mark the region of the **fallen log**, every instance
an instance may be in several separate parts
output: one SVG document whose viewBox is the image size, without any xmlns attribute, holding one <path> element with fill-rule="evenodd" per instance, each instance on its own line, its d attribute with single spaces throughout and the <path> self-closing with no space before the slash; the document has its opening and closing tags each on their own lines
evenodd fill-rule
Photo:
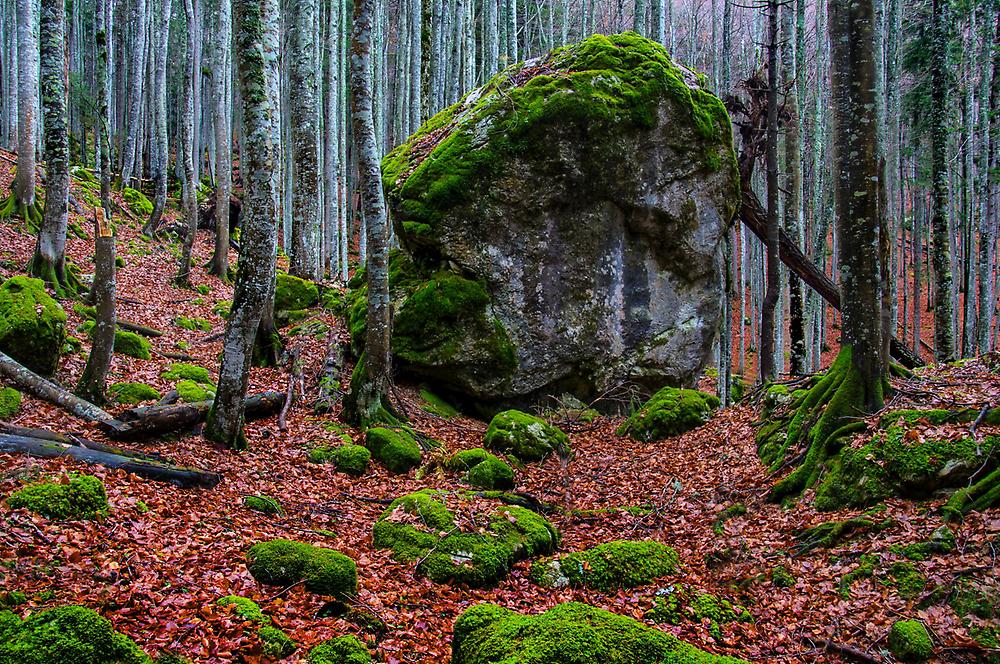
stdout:
<svg viewBox="0 0 1000 664">
<path fill-rule="evenodd" d="M 64 409 L 82 419 L 98 423 L 107 431 L 115 432 L 123 430 L 124 425 L 113 416 L 97 406 L 79 397 L 24 367 L 0 351 L 0 376 L 32 395 Z"/>
<path fill-rule="evenodd" d="M 205 419 L 212 405 L 212 401 L 203 401 L 193 403 L 145 406 L 129 409 L 119 415 L 119 428 L 105 430 L 111 438 L 124 439 L 158 435 L 191 428 Z M 270 391 L 246 398 L 245 416 L 247 420 L 264 418 L 279 412 L 285 400 L 285 393 Z"/>
<path fill-rule="evenodd" d="M 73 434 L 64 434 L 42 429 L 28 428 L 0 422 L 0 434 L 6 434 L 16 436 L 32 438 L 77 446 L 93 450 L 126 457 L 169 464 L 171 461 L 157 452 L 142 452 L 124 449 L 95 441 Z"/>
<path fill-rule="evenodd" d="M 122 455 L 61 442 L 39 438 L 0 433 L 0 453 L 24 453 L 37 458 L 54 458 L 67 456 L 86 463 L 121 469 L 145 478 L 160 481 L 170 482 L 185 488 L 194 487 L 213 488 L 223 479 L 220 474 L 203 470 L 172 465 L 151 459 Z"/>
<path fill-rule="evenodd" d="M 124 320 L 119 319 L 116 325 L 120 328 L 140 334 L 144 336 L 153 338 L 160 337 L 164 334 L 163 332 L 147 326 Z"/>
</svg>

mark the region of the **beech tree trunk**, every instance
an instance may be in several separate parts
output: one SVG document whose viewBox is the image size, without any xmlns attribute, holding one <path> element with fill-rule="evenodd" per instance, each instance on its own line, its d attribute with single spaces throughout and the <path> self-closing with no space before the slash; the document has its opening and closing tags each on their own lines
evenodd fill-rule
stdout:
<svg viewBox="0 0 1000 664">
<path fill-rule="evenodd" d="M 17 0 L 16 6 L 17 42 L 18 61 L 17 66 L 18 130 L 18 159 L 12 194 L 3 212 L 21 214 L 29 224 L 40 222 L 35 207 L 35 153 L 36 131 L 35 100 L 38 87 L 38 66 L 35 54 L 39 49 L 34 30 L 35 14 L 33 0 Z"/>
<path fill-rule="evenodd" d="M 182 185 L 182 204 L 188 230 L 183 243 L 176 282 L 181 287 L 189 288 L 193 245 L 196 237 L 198 222 L 196 194 L 197 186 L 193 156 L 195 140 L 194 135 L 194 80 L 201 72 L 196 72 L 194 55 L 196 27 L 193 0 L 184 0 L 184 9 L 187 26 L 187 37 L 183 68 L 182 85 L 182 98 L 180 118 L 180 144 L 183 176 Z"/>
<path fill-rule="evenodd" d="M 776 312 L 780 299 L 778 195 L 778 162 L 777 158 L 778 106 L 777 92 L 778 76 L 778 19 L 779 3 L 775 0 L 769 0 L 768 11 L 769 36 L 768 53 L 767 135 L 766 142 L 767 213 L 766 258 L 766 292 L 761 309 L 760 343 L 759 348 L 759 381 L 764 383 L 775 380 L 778 374 L 774 353 Z"/>
<path fill-rule="evenodd" d="M 217 23 L 217 41 L 215 45 L 211 86 L 213 101 L 213 120 L 215 136 L 215 173 L 216 177 L 215 242 L 214 252 L 207 270 L 224 281 L 228 281 L 229 264 L 228 260 L 229 242 L 230 202 L 232 183 L 232 163 L 228 89 L 226 83 L 230 61 L 228 57 L 232 16 L 230 0 L 219 0 Z M 244 205 L 244 217 L 248 214 Z"/>
<path fill-rule="evenodd" d="M 289 253 L 289 273 L 302 278 L 318 280 L 317 234 L 319 227 L 319 210 L 318 199 L 319 185 L 317 131 L 318 110 L 317 103 L 317 74 L 314 62 L 315 43 L 313 38 L 316 9 L 316 0 L 298 0 L 290 5 L 288 19 L 290 35 L 289 68 L 289 94 L 292 146 L 293 185 L 292 194 L 292 241 Z"/>
</svg>

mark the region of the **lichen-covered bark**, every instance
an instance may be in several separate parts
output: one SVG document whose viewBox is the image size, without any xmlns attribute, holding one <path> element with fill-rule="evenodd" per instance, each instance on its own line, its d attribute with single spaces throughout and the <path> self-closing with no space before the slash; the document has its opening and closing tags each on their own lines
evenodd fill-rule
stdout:
<svg viewBox="0 0 1000 664">
<path fill-rule="evenodd" d="M 212 91 L 212 108 L 216 147 L 215 164 L 216 176 L 215 245 L 214 252 L 209 264 L 209 272 L 227 282 L 229 278 L 228 271 L 230 200 L 232 184 L 232 171 L 230 121 L 226 73 L 231 65 L 228 55 L 232 21 L 231 0 L 220 0 L 217 11 L 217 40 L 214 52 L 213 70 L 211 75 Z M 274 97 L 274 104 L 279 103 Z"/>
<path fill-rule="evenodd" d="M 111 150 L 110 145 L 111 135 L 110 109 L 109 105 L 111 81 L 108 72 L 108 59 L 109 55 L 108 40 L 108 23 L 110 7 L 110 0 L 98 0 L 95 21 L 95 78 L 97 90 L 97 120 L 100 124 L 100 129 L 97 133 L 99 140 L 99 160 L 101 192 L 101 202 L 107 219 L 111 219 L 111 201 L 110 197 L 111 181 Z"/>
<path fill-rule="evenodd" d="M 154 76 L 152 93 L 154 146 L 152 152 L 152 177 L 155 183 L 155 192 L 153 210 L 143 229 L 144 235 L 155 236 L 166 202 L 169 153 L 167 123 L 167 65 L 170 21 L 172 10 L 172 0 L 160 0 L 159 14 L 155 15 L 157 40 L 154 53 Z"/>
<path fill-rule="evenodd" d="M 187 39 L 184 57 L 182 81 L 182 101 L 179 121 L 180 127 L 180 145 L 183 177 L 182 184 L 182 206 L 187 227 L 175 282 L 182 287 L 188 287 L 190 283 L 191 257 L 198 224 L 197 213 L 196 190 L 197 185 L 193 160 L 194 140 L 194 94 L 195 62 L 194 58 L 196 29 L 193 0 L 184 0 L 184 9 L 187 26 Z"/>
<path fill-rule="evenodd" d="M 124 186 L 130 186 L 136 170 L 142 166 L 137 164 L 138 140 L 143 92 L 143 83 L 146 77 L 146 42 L 147 38 L 146 19 L 147 0 L 135 0 L 132 21 L 135 31 L 132 43 L 133 49 L 130 55 L 128 66 L 130 66 L 128 100 L 128 111 L 126 117 L 126 128 L 125 144 L 121 154 L 122 164 L 121 174 Z"/>
<path fill-rule="evenodd" d="M 35 148 L 36 127 L 35 108 L 36 91 L 38 87 L 38 64 L 34 54 L 38 52 L 38 44 L 34 30 L 35 16 L 33 0 L 17 0 L 16 9 L 18 63 L 17 68 L 17 105 L 18 157 L 15 178 L 10 196 L 0 204 L 0 218 L 13 215 L 20 216 L 33 228 L 41 225 L 41 217 L 36 203 L 35 188 L 36 179 Z"/>
<path fill-rule="evenodd" d="M 66 269 L 65 252 L 70 177 L 69 172 L 69 150 L 65 70 L 65 11 L 64 0 L 42 0 L 40 22 L 41 46 L 41 89 L 44 124 L 46 170 L 46 191 L 43 221 L 39 230 L 30 272 L 41 279 L 58 292 L 72 293 L 75 289 Z"/>
<path fill-rule="evenodd" d="M 317 131 L 318 110 L 317 103 L 317 74 L 315 62 L 314 26 L 316 10 L 316 0 L 299 0 L 289 6 L 292 14 L 288 17 L 290 30 L 289 67 L 289 95 L 290 107 L 293 179 L 292 200 L 292 241 L 289 253 L 289 273 L 304 278 L 316 279 L 320 277 L 318 256 L 319 218 L 319 185 Z"/>
<path fill-rule="evenodd" d="M 231 311 L 226 324 L 223 353 L 216 396 L 205 427 L 205 437 L 240 450 L 246 443 L 242 429 L 253 344 L 275 275 L 274 259 L 277 247 L 274 177 L 275 151 L 271 136 L 275 100 L 268 95 L 263 42 L 266 36 L 260 0 L 238 0 L 234 3 L 237 29 L 236 39 L 245 146 L 243 169 L 245 197 L 241 251 Z"/>
</svg>

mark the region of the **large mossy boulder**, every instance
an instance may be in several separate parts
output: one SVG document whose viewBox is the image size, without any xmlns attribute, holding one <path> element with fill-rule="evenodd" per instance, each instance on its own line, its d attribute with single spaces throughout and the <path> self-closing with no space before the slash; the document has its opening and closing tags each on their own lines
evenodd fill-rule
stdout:
<svg viewBox="0 0 1000 664">
<path fill-rule="evenodd" d="M 540 418 L 517 410 L 509 410 L 497 414 L 492 419 L 484 436 L 484 444 L 486 448 L 508 453 L 523 462 L 538 461 L 555 452 L 566 454 L 569 450 L 569 438 L 563 431 Z"/>
<path fill-rule="evenodd" d="M 493 506 L 488 498 L 447 494 L 431 490 L 423 490 L 396 499 L 383 513 L 373 528 L 373 544 L 375 548 L 392 550 L 395 559 L 405 562 L 417 562 L 416 571 L 437 583 L 458 582 L 473 587 L 486 587 L 494 585 L 506 577 L 514 563 L 520 560 L 553 553 L 559 539 L 557 529 L 542 516 L 523 507 L 508 505 Z M 480 525 L 477 529 L 462 529 L 446 503 L 449 498 L 460 503 L 463 519 L 472 516 L 472 523 Z"/>
<path fill-rule="evenodd" d="M 744 660 L 726 656 L 716 656 L 696 648 L 672 635 L 644 625 L 631 618 L 581 603 L 571 602 L 558 605 L 538 615 L 524 615 L 493 604 L 480 604 L 467 610 L 456 620 L 452 645 L 452 664 L 486 664 L 496 662 L 516 662 L 520 664 L 633 664 L 637 662 L 667 662 L 675 664 L 745 664 Z"/>
<path fill-rule="evenodd" d="M 115 630 L 109 621 L 92 610 L 81 606 L 62 606 L 44 610 L 33 614 L 23 621 L 9 611 L 0 611 L 0 662 L 22 664 L 52 664 L 57 662 L 99 664 L 151 664 L 152 660 L 129 638 Z"/>
<path fill-rule="evenodd" d="M 365 445 L 371 455 L 392 472 L 397 473 L 405 473 L 421 464 L 422 457 L 421 448 L 412 435 L 405 428 L 393 429 L 376 427 L 367 430 L 365 434 Z"/>
<path fill-rule="evenodd" d="M 259 582 L 264 584 L 285 586 L 304 581 L 305 588 L 311 592 L 342 599 L 357 593 L 357 574 L 355 562 L 347 556 L 335 550 L 287 539 L 276 539 L 253 545 L 247 553 L 247 567 L 253 577 Z"/>
<path fill-rule="evenodd" d="M 708 420 L 713 409 L 719 406 L 719 399 L 714 395 L 695 390 L 666 387 L 657 392 L 640 408 L 633 413 L 621 426 L 618 431 L 618 435 L 626 435 L 644 442 L 652 442 L 684 433 L 700 426 Z"/>
<path fill-rule="evenodd" d="M 66 315 L 61 305 L 47 293 L 43 281 L 23 276 L 14 276 L 0 285 L 0 350 L 27 368 L 43 376 L 52 376 L 56 371 L 66 339 Z"/>
<path fill-rule="evenodd" d="M 403 249 L 389 267 L 394 312 L 393 353 L 404 369 L 479 401 L 502 403 L 530 402 L 545 394 L 569 392 L 587 399 L 624 380 L 649 386 L 694 383 L 710 356 L 724 297 L 720 289 L 721 245 L 741 197 L 729 117 L 721 101 L 707 90 L 704 77 L 671 61 L 662 46 L 632 33 L 596 36 L 508 68 L 436 116 L 382 161 L 382 174 L 395 229 Z M 361 292 L 350 297 L 354 342 L 362 342 Z"/>
<path fill-rule="evenodd" d="M 533 580 L 546 587 L 584 587 L 605 591 L 612 591 L 622 588 L 631 588 L 647 584 L 657 578 L 675 573 L 679 568 L 679 557 L 674 549 L 659 542 L 648 540 L 642 541 L 619 540 L 605 543 L 586 550 L 535 562 L 531 573 Z"/>
</svg>

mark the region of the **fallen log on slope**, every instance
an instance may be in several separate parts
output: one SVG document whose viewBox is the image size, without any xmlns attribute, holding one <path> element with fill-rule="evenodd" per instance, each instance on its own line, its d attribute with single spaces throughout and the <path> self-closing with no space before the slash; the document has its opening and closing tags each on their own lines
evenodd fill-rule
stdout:
<svg viewBox="0 0 1000 664">
<path fill-rule="evenodd" d="M 212 405 L 212 400 L 192 403 L 144 406 L 129 409 L 119 415 L 119 429 L 107 429 L 106 433 L 113 438 L 123 439 L 157 435 L 191 428 L 205 419 Z M 247 420 L 264 418 L 279 412 L 285 400 L 285 393 L 270 391 L 246 398 L 245 416 Z"/>
<path fill-rule="evenodd" d="M 64 409 L 82 419 L 100 424 L 107 431 L 114 432 L 123 431 L 123 424 L 113 416 L 97 406 L 73 394 L 67 390 L 29 370 L 5 354 L 0 351 L 0 377 L 4 378 L 28 393 Z"/>
<path fill-rule="evenodd" d="M 55 458 L 67 456 L 86 463 L 121 469 L 145 478 L 160 481 L 170 482 L 182 487 L 193 487 L 214 488 L 223 478 L 217 473 L 173 465 L 140 456 L 128 456 L 47 439 L 0 433 L 0 453 L 24 453 L 37 458 Z"/>
<path fill-rule="evenodd" d="M 104 452 L 116 455 L 170 464 L 170 460 L 155 452 L 142 452 L 125 449 L 91 440 L 74 434 L 64 434 L 42 429 L 22 427 L 0 421 L 0 434 L 7 434 L 15 436 L 33 438 L 86 448 L 97 451 Z"/>
</svg>

